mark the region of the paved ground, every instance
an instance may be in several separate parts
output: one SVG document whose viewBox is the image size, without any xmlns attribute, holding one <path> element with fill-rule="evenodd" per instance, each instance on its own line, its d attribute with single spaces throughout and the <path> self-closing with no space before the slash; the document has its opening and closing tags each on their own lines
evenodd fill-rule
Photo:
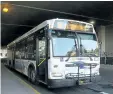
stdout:
<svg viewBox="0 0 113 94">
<path fill-rule="evenodd" d="M 15 94 L 13 93 L 18 94 L 36 94 L 32 91 L 33 90 L 26 87 L 26 86 L 22 84 L 22 83 L 19 79 L 18 80 L 16 76 L 9 71 L 8 72 L 8 68 L 7 70 L 2 64 L 1 68 L 2 67 L 1 73 L 2 71 L 1 80 L 1 86 L 2 84 L 1 89 L 1 93 L 4 94 Z"/>
<path fill-rule="evenodd" d="M 40 94 L 38 93 L 43 94 L 113 94 L 113 71 L 112 67 L 106 66 L 106 68 L 103 64 L 100 69 L 100 73 L 102 77 L 102 80 L 97 84 L 88 85 L 76 87 L 64 88 L 50 90 L 46 88 L 47 87 L 41 84 L 39 85 L 32 85 L 28 80 L 27 82 L 27 78 L 19 73 L 8 69 L 6 68 L 2 65 L 2 81 L 1 79 L 2 83 L 2 94 Z M 8 80 L 10 79 L 13 79 L 13 81 Z M 6 73 L 3 72 L 6 71 Z M 18 81 L 17 79 L 18 77 Z M 19 90 L 18 88 L 19 86 Z M 14 91 L 16 92 L 13 92 Z M 30 93 L 27 93 L 28 92 Z"/>
<path fill-rule="evenodd" d="M 13 71 L 6 67 L 2 64 L 1 67 L 1 94 L 54 94 L 49 91 L 47 91 L 43 88 L 36 86 L 35 86 L 28 82 L 26 77 L 15 71 Z M 35 87 L 37 88 L 34 88 Z"/>
</svg>

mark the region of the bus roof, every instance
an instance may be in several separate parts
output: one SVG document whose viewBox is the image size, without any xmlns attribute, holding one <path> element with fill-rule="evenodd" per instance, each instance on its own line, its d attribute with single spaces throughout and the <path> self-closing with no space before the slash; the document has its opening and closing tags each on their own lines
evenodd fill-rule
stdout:
<svg viewBox="0 0 113 94">
<path fill-rule="evenodd" d="M 35 32 L 40 29 L 46 26 L 47 25 L 49 25 L 49 29 L 50 27 L 52 30 L 53 26 L 53 25 L 55 21 L 56 20 L 60 20 L 69 21 L 82 23 L 87 24 L 93 26 L 92 24 L 85 22 L 76 20 L 64 19 L 60 19 L 57 18 L 53 19 L 47 20 L 36 26 L 32 29 L 30 30 L 26 33 L 16 39 L 7 45 L 7 47 L 8 47 L 18 42 L 24 38 Z"/>
</svg>

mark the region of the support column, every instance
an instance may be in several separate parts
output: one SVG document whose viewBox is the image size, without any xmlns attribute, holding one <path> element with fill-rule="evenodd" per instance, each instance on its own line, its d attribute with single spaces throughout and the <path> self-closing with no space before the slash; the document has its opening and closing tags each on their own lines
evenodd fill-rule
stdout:
<svg viewBox="0 0 113 94">
<path fill-rule="evenodd" d="M 113 66 L 113 24 L 111 25 L 106 26 L 106 30 L 105 35 L 106 39 L 104 40 L 106 41 L 105 50 L 107 54 L 107 59 L 106 63 L 108 64 L 112 64 Z"/>
<path fill-rule="evenodd" d="M 105 51 L 105 41 L 106 43 L 105 39 L 106 41 L 105 36 L 105 26 L 101 26 L 97 28 L 98 36 L 99 43 L 100 42 L 102 42 L 101 47 L 101 55 L 103 58 L 104 54 L 103 54 Z"/>
</svg>

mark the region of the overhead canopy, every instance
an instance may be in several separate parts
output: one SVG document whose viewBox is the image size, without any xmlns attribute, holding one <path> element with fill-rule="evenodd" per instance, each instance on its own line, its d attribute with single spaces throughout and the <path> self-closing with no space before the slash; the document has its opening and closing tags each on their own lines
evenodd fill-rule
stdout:
<svg viewBox="0 0 113 94">
<path fill-rule="evenodd" d="M 113 3 L 112 1 L 106 2 L 108 1 L 99 2 L 101 1 L 70 1 L 72 2 L 66 1 L 28 1 L 12 1 L 8 2 L 4 1 L 3 3 L 2 1 L 2 9 L 5 7 L 6 7 L 8 8 L 8 12 L 3 12 L 2 10 L 1 16 L 1 38 L 2 46 L 5 46 L 16 38 L 23 34 L 37 25 L 46 20 L 54 18 L 62 18 L 78 20 L 83 21 L 84 21 L 88 22 L 92 20 L 96 21 L 95 26 L 104 25 L 108 25 L 113 24 Z"/>
</svg>

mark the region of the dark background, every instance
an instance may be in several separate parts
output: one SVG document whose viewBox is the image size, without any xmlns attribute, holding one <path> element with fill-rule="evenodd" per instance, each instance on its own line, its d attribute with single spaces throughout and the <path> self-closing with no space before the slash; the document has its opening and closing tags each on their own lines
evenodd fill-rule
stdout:
<svg viewBox="0 0 113 94">
<path fill-rule="evenodd" d="M 111 1 L 69 1 L 32 1 L 5 1 L 1 2 L 1 38 L 1 45 L 4 46 L 5 46 L 12 41 L 18 37 L 34 27 L 35 26 L 46 20 L 54 18 L 64 18 L 78 20 L 89 22 L 90 20 L 94 20 L 96 22 L 95 24 L 95 28 L 101 25 L 107 26 L 108 25 L 113 24 L 113 2 Z M 53 12 L 43 10 L 27 8 L 26 7 L 16 6 L 18 5 L 23 5 L 32 7 L 41 8 L 52 10 L 65 12 L 82 15 L 87 16 L 89 17 L 84 17 L 72 15 L 65 14 Z M 8 7 L 9 9 L 10 10 L 6 13 L 5 14 L 2 10 L 4 7 Z M 7 24 L 18 24 L 16 25 L 5 25 Z M 17 26 L 19 25 L 28 25 L 26 26 Z M 90 17 L 95 17 L 93 18 L 88 18 Z M 98 19 L 93 19 L 95 18 L 100 18 Z M 17 5 L 12 5 L 12 4 L 16 4 Z M 108 20 L 110 21 L 105 21 Z M 104 20 L 101 20 L 102 19 Z"/>
</svg>

